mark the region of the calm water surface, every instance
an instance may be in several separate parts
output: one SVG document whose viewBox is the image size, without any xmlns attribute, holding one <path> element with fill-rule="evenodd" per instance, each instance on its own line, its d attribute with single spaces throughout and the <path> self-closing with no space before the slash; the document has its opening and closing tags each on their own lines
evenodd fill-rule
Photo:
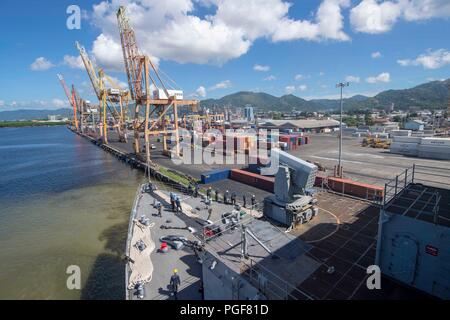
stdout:
<svg viewBox="0 0 450 320">
<path fill-rule="evenodd" d="M 133 170 L 99 148 L 63 127 L 37 127 L 33 128 L 0 128 L 0 299 L 124 299 L 123 263 L 121 259 L 124 251 L 128 220 L 137 187 L 144 180 L 141 171 Z M 69 291 L 66 287 L 66 268 L 70 265 L 78 265 L 81 269 L 82 290 Z"/>
</svg>

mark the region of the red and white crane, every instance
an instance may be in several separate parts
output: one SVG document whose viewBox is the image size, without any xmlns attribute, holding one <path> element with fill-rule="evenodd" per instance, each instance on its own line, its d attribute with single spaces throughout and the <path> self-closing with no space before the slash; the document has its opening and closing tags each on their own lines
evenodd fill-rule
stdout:
<svg viewBox="0 0 450 320">
<path fill-rule="evenodd" d="M 58 78 L 64 90 L 70 105 L 73 107 L 73 123 L 77 132 L 79 130 L 78 113 L 77 109 L 77 104 L 74 86 L 72 86 L 73 89 L 71 93 L 62 75 L 58 73 Z"/>
</svg>

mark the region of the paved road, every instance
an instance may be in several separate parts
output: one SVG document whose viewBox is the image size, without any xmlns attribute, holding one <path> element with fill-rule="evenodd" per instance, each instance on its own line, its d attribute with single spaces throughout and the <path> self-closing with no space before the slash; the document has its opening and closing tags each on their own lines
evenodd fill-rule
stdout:
<svg viewBox="0 0 450 320">
<path fill-rule="evenodd" d="M 415 158 L 390 153 L 389 150 L 369 148 L 371 147 L 361 147 L 362 138 L 344 137 L 343 142 L 343 151 L 342 162 L 344 169 L 344 175 L 349 178 L 362 182 L 380 185 L 384 185 L 385 182 L 394 178 L 408 168 L 412 167 L 413 164 L 450 169 L 450 161 Z M 329 172 L 333 173 L 333 167 L 338 163 L 338 147 L 339 141 L 337 137 L 329 135 L 311 135 L 311 144 L 301 146 L 296 150 L 289 151 L 294 155 L 303 159 L 318 162 L 325 166 Z"/>
</svg>

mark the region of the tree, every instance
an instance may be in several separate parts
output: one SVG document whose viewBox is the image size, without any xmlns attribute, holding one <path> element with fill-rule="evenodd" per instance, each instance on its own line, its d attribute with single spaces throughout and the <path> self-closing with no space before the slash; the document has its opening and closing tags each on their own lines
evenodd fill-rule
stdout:
<svg viewBox="0 0 450 320">
<path fill-rule="evenodd" d="M 368 126 L 372 126 L 374 123 L 374 122 L 370 113 L 366 113 L 364 119 L 365 124 Z"/>
<path fill-rule="evenodd" d="M 394 115 L 393 121 L 398 123 L 402 122 L 402 117 L 398 115 L 396 115 L 395 117 Z"/>
</svg>

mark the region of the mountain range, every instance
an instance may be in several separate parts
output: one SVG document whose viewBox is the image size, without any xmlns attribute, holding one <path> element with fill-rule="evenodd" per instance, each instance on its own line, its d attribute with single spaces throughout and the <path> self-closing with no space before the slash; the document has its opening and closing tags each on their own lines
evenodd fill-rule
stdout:
<svg viewBox="0 0 450 320">
<path fill-rule="evenodd" d="M 409 89 L 395 90 L 388 90 L 380 93 L 373 97 L 368 97 L 361 95 L 356 95 L 350 98 L 344 99 L 344 108 L 347 110 L 381 108 L 389 108 L 393 103 L 396 110 L 408 110 L 416 108 L 421 109 L 434 109 L 439 108 L 444 109 L 448 106 L 449 95 L 450 79 L 443 81 L 434 81 L 422 84 Z M 223 97 L 219 99 L 208 99 L 201 101 L 201 106 L 209 108 L 230 106 L 235 107 L 242 107 L 248 104 L 253 106 L 260 111 L 291 111 L 294 109 L 298 111 L 316 111 L 335 110 L 339 108 L 340 104 L 340 99 L 320 99 L 306 100 L 291 94 L 278 97 L 262 92 L 238 92 Z M 71 109 L 64 108 L 55 110 L 22 110 L 6 111 L 0 112 L 0 121 L 9 121 L 43 119 L 47 119 L 48 115 L 60 115 L 64 117 L 70 117 L 72 113 Z"/>
<path fill-rule="evenodd" d="M 42 110 L 27 109 L 21 110 L 4 111 L 0 112 L 0 121 L 20 121 L 25 120 L 23 121 L 36 120 L 44 120 L 48 119 L 48 115 L 59 115 L 63 117 L 67 117 L 70 118 L 73 114 L 73 110 L 66 108 L 60 108 L 62 109 Z"/>
<path fill-rule="evenodd" d="M 396 110 L 407 110 L 416 108 L 421 109 L 425 108 L 429 109 L 446 108 L 449 97 L 450 78 L 444 81 L 434 81 L 422 84 L 412 88 L 399 90 L 388 90 L 380 93 L 373 97 L 368 97 L 361 95 L 356 95 L 350 98 L 344 99 L 344 107 L 346 110 L 379 108 L 382 109 L 389 108 L 393 103 Z M 221 107 L 227 106 L 242 107 L 249 104 L 261 111 L 290 111 L 294 109 L 298 111 L 315 111 L 334 110 L 339 108 L 340 104 L 340 99 L 318 99 L 306 100 L 291 94 L 280 97 L 276 97 L 266 93 L 258 92 L 239 92 L 225 96 L 219 99 L 209 99 L 201 101 L 201 106 L 211 108 L 216 106 Z"/>
</svg>

